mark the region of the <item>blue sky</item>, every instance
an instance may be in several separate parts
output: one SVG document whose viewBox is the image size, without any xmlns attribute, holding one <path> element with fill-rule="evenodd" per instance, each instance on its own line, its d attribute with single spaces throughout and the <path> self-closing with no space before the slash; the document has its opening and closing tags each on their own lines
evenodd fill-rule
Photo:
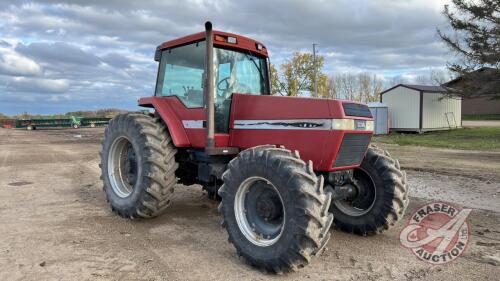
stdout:
<svg viewBox="0 0 500 281">
<path fill-rule="evenodd" d="M 155 47 L 164 41 L 203 30 L 203 23 L 210 19 L 216 29 L 245 35 L 265 43 L 275 64 L 279 64 L 296 51 L 311 51 L 312 42 L 319 44 L 319 53 L 325 57 L 325 72 L 330 75 L 346 72 L 367 72 L 379 75 L 389 84 L 393 77 L 412 84 L 418 76 L 428 75 L 430 71 L 444 69 L 451 55 L 436 35 L 436 28 L 447 29 L 447 25 L 441 12 L 447 1 L 436 0 L 310 1 L 230 1 L 226 0 L 208 1 L 130 1 L 108 0 L 68 1 L 49 0 L 45 1 L 2 1 L 0 8 L 0 112 L 11 115 L 26 112 L 35 114 L 62 113 L 66 111 L 111 108 L 135 109 L 138 97 L 153 95 L 157 66 L 153 59 Z"/>
</svg>

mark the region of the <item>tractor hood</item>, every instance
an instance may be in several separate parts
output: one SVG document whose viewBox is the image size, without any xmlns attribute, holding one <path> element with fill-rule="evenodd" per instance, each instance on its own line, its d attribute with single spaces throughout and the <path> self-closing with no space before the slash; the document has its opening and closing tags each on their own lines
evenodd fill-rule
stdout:
<svg viewBox="0 0 500 281">
<path fill-rule="evenodd" d="M 311 98 L 270 96 L 264 95 L 233 94 L 230 118 L 230 146 L 246 148 L 264 144 L 282 145 L 289 149 L 300 151 L 301 159 L 313 161 L 315 170 L 330 171 L 356 167 L 360 163 L 370 141 L 373 129 L 373 122 L 370 110 L 366 105 L 350 101 Z M 342 162 L 338 161 L 336 166 L 334 157 L 338 154 L 343 146 L 348 150 L 347 157 L 356 155 L 356 157 Z M 350 140 L 349 147 L 344 146 L 343 139 Z"/>
<path fill-rule="evenodd" d="M 232 102 L 231 117 L 233 128 L 238 128 L 241 124 L 249 122 L 238 123 L 233 121 L 254 120 L 307 120 L 311 119 L 311 121 L 321 119 L 348 119 L 371 120 L 372 116 L 370 111 L 367 105 L 350 101 L 327 99 L 296 97 L 290 97 L 259 95 L 233 94 Z"/>
</svg>

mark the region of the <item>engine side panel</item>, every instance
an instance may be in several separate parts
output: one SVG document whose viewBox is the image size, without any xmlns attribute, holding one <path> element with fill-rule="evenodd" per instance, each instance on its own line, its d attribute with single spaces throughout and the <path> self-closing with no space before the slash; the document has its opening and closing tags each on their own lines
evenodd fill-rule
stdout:
<svg viewBox="0 0 500 281">
<path fill-rule="evenodd" d="M 354 168 L 359 165 L 334 167 L 333 163 L 341 147 L 345 134 L 351 133 L 360 134 L 360 131 L 337 131 L 331 130 L 331 119 L 353 118 L 345 116 L 341 100 L 331 100 L 307 98 L 296 98 L 273 96 L 261 96 L 234 94 L 232 102 L 230 125 L 230 146 L 245 148 L 266 144 L 282 145 L 289 149 L 298 150 L 302 159 L 306 161 L 311 160 L 316 171 L 330 171 Z M 371 118 L 361 117 L 355 119 L 371 120 Z M 362 133 L 371 135 L 371 131 Z"/>
</svg>

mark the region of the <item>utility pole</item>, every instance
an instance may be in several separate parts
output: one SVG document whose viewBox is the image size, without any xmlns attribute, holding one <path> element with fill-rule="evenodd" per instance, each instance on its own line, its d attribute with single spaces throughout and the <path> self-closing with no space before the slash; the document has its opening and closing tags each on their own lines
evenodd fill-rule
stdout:
<svg viewBox="0 0 500 281">
<path fill-rule="evenodd" d="M 316 55 L 316 43 L 314 43 L 312 44 L 313 48 L 313 68 L 314 86 L 314 95 L 317 96 L 318 96 L 317 79 L 317 72 Z"/>
</svg>

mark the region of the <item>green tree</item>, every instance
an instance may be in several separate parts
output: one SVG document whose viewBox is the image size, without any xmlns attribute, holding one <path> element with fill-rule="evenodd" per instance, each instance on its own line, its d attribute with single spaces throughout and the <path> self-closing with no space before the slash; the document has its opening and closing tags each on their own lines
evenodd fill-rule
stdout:
<svg viewBox="0 0 500 281">
<path fill-rule="evenodd" d="M 318 73 L 317 80 L 318 78 L 318 85 L 317 89 L 318 91 L 315 96 L 317 97 L 326 98 L 332 98 L 330 99 L 336 98 L 336 94 L 332 86 L 330 78 L 324 73 Z"/>
<path fill-rule="evenodd" d="M 280 65 L 280 71 L 277 70 L 275 66 L 271 65 L 271 76 L 272 94 L 276 95 L 293 96 L 298 96 L 303 91 L 310 91 L 314 96 L 323 97 L 329 97 L 329 81 L 328 76 L 321 72 L 324 62 L 324 57 L 320 56 L 316 56 L 316 73 L 315 70 L 315 66 L 312 54 L 296 52 L 293 55 L 291 59 Z M 318 93 L 313 93 L 315 79 L 318 79 Z"/>
<path fill-rule="evenodd" d="M 278 71 L 276 68 L 272 63 L 270 66 L 271 94 L 274 95 L 286 95 L 284 92 L 284 85 L 282 85 L 280 79 Z"/>
<path fill-rule="evenodd" d="M 438 30 L 439 35 L 449 48 L 459 55 L 461 59 L 459 63 L 455 62 L 449 64 L 448 68 L 460 78 L 447 85 L 454 88 L 451 93 L 460 95 L 464 97 L 481 97 L 500 98 L 500 0 L 479 0 L 475 1 L 467 0 L 452 0 L 453 6 L 445 5 L 443 12 L 455 33 L 450 35 Z"/>
</svg>

